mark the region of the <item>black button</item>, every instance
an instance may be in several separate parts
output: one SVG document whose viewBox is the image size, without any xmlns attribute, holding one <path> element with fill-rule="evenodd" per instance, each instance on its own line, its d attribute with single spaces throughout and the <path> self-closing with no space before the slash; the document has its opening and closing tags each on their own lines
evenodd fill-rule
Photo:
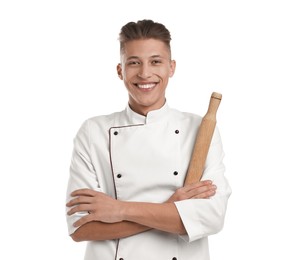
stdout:
<svg viewBox="0 0 284 260">
<path fill-rule="evenodd" d="M 118 135 L 118 132 L 116 131 L 115 130 L 114 135 Z"/>
<path fill-rule="evenodd" d="M 123 176 L 121 174 L 117 174 L 117 178 L 121 178 Z"/>
<path fill-rule="evenodd" d="M 175 257 L 173 257 L 172 260 L 177 260 L 177 258 Z"/>
<path fill-rule="evenodd" d="M 176 171 L 175 170 L 173 174 L 175 175 L 178 175 L 178 172 Z"/>
<path fill-rule="evenodd" d="M 125 260 L 123 258 L 119 258 L 119 260 Z"/>
<path fill-rule="evenodd" d="M 179 134 L 179 130 L 175 130 L 175 133 L 178 134 Z"/>
</svg>

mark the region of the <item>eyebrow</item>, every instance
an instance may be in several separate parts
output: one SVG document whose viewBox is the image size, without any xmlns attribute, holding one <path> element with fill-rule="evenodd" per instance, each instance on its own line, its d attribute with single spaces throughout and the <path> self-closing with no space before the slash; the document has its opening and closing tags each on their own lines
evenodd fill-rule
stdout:
<svg viewBox="0 0 284 260">
<path fill-rule="evenodd" d="M 141 59 L 137 56 L 131 56 L 127 58 L 127 60 L 134 59 Z M 149 57 L 151 58 L 164 58 L 160 55 L 153 55 L 151 56 Z"/>
</svg>

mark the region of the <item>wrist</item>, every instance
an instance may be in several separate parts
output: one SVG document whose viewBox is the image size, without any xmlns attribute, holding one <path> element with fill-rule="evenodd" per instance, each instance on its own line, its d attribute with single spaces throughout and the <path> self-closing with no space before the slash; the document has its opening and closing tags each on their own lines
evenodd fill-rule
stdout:
<svg viewBox="0 0 284 260">
<path fill-rule="evenodd" d="M 120 209 L 119 213 L 122 220 L 123 221 L 129 221 L 129 215 L 130 215 L 129 211 L 130 207 L 129 207 L 130 202 L 121 201 Z"/>
</svg>

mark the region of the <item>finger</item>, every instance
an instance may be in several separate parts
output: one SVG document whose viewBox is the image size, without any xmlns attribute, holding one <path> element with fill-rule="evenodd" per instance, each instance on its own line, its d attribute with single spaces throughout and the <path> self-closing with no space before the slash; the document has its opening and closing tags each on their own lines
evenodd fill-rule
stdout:
<svg viewBox="0 0 284 260">
<path fill-rule="evenodd" d="M 80 196 L 74 199 L 71 199 L 66 205 L 67 207 L 71 207 L 79 204 L 88 204 L 92 202 L 92 198 L 90 197 L 82 196 Z"/>
<path fill-rule="evenodd" d="M 87 212 L 92 210 L 92 206 L 89 204 L 81 204 L 79 205 L 74 207 L 70 209 L 67 213 L 69 215 L 73 215 L 75 213 L 85 211 Z"/>
<path fill-rule="evenodd" d="M 96 220 L 95 217 L 95 215 L 94 214 L 90 214 L 88 215 L 87 215 L 83 217 L 80 218 L 80 219 L 73 223 L 74 228 L 75 227 L 78 227 L 83 225 L 89 222 Z"/>
<path fill-rule="evenodd" d="M 76 196 L 94 196 L 97 192 L 91 189 L 80 189 L 73 191 L 71 194 L 71 196 L 75 197 Z"/>
<path fill-rule="evenodd" d="M 201 194 L 205 192 L 211 191 L 212 190 L 216 190 L 216 185 L 204 185 L 206 186 L 201 186 L 194 189 L 191 189 L 191 190 L 187 192 L 188 196 L 188 197 L 193 198 L 195 198 Z"/>
<path fill-rule="evenodd" d="M 209 189 L 211 190 L 207 190 L 196 195 L 191 198 L 195 199 L 204 199 L 209 198 L 215 195 L 216 193 L 216 189 Z"/>
<path fill-rule="evenodd" d="M 189 185 L 184 186 L 185 191 L 187 191 L 198 188 L 204 186 L 212 185 L 212 181 L 210 180 L 202 180 L 204 181 L 200 181 Z"/>
</svg>

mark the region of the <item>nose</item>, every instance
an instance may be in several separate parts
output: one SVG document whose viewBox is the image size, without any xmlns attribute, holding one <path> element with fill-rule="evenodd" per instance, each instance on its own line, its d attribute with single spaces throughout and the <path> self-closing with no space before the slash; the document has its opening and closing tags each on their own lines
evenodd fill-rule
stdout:
<svg viewBox="0 0 284 260">
<path fill-rule="evenodd" d="M 151 77 L 152 74 L 150 66 L 147 65 L 149 64 L 145 64 L 141 65 L 141 66 L 138 73 L 138 77 L 143 78 L 143 79 Z"/>
</svg>

